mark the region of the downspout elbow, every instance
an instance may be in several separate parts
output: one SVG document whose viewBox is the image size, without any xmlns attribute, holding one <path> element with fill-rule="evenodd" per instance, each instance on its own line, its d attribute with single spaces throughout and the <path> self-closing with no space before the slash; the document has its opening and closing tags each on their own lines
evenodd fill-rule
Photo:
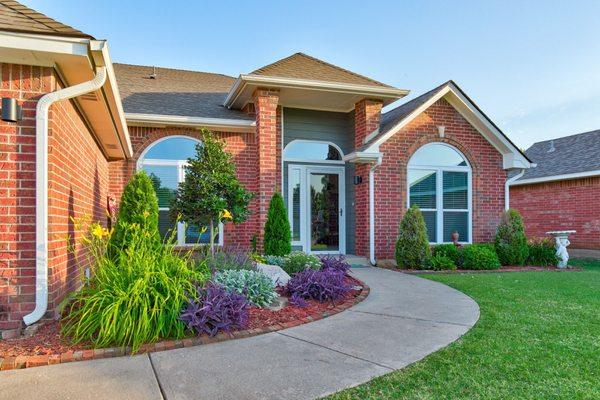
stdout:
<svg viewBox="0 0 600 400">
<path fill-rule="evenodd" d="M 505 185 L 505 211 L 509 209 L 510 207 L 510 187 L 512 183 L 519 179 L 523 176 L 525 172 L 525 168 L 522 168 L 518 174 L 506 180 Z"/>
<path fill-rule="evenodd" d="M 382 161 L 382 157 L 378 157 L 376 162 L 371 167 L 369 171 L 369 260 L 370 264 L 376 266 L 375 245 L 375 193 L 374 188 L 375 184 L 374 182 L 375 170 L 381 165 Z"/>
<path fill-rule="evenodd" d="M 95 77 L 91 80 L 46 94 L 39 99 L 36 108 L 36 248 L 36 278 L 35 307 L 33 311 L 23 317 L 23 321 L 26 325 L 30 325 L 40 320 L 46 312 L 48 307 L 48 113 L 51 105 L 57 101 L 70 99 L 99 89 L 104 85 L 107 76 L 106 67 L 97 67 Z"/>
</svg>

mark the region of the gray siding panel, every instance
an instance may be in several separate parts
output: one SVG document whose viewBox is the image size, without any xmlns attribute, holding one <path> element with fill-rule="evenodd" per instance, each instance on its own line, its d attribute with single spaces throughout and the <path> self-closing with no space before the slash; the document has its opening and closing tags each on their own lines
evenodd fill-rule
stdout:
<svg viewBox="0 0 600 400">
<path fill-rule="evenodd" d="M 283 108 L 283 124 L 284 146 L 297 139 L 305 140 L 328 141 L 338 145 L 344 153 L 348 154 L 354 150 L 354 118 L 353 113 L 342 113 L 310 110 L 287 108 Z M 354 171 L 354 165 L 347 163 L 345 167 L 346 208 L 344 211 L 346 219 L 346 252 L 352 255 L 355 251 L 355 223 L 354 200 L 354 187 L 353 183 Z M 287 163 L 285 163 L 283 171 L 284 177 L 284 198 L 287 204 Z"/>
</svg>

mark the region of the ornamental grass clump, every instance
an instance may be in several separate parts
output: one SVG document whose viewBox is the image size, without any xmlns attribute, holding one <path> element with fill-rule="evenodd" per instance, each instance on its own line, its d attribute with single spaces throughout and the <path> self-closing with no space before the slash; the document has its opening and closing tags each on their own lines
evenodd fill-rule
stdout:
<svg viewBox="0 0 600 400">
<path fill-rule="evenodd" d="M 254 270 L 255 266 L 250 254 L 236 247 L 228 246 L 221 246 L 223 247 L 218 247 L 213 255 L 210 254 L 210 249 L 206 247 L 205 253 L 200 256 L 201 259 L 205 260 L 212 271 L 237 270 Z"/>
<path fill-rule="evenodd" d="M 325 269 L 319 270 L 308 269 L 298 273 L 292 277 L 286 286 L 286 292 L 290 297 L 290 302 L 295 305 L 302 307 L 307 306 L 307 300 L 316 300 L 321 302 L 328 301 L 334 302 L 342 299 L 352 290 L 352 286 L 346 282 L 346 275 L 344 272 L 329 268 Z"/>
<path fill-rule="evenodd" d="M 317 270 L 321 268 L 322 266 L 321 262 L 318 257 L 310 254 L 307 254 L 301 251 L 294 251 L 285 257 L 285 261 L 282 267 L 290 276 L 299 272 L 309 269 Z"/>
<path fill-rule="evenodd" d="M 262 273 L 257 271 L 243 270 L 225 270 L 215 274 L 214 282 L 219 284 L 229 291 L 244 295 L 251 303 L 258 307 L 265 307 L 271 304 L 277 296 L 275 289 L 275 285 L 269 277 Z"/>
<path fill-rule="evenodd" d="M 206 334 L 212 336 L 216 335 L 219 331 L 230 332 L 234 330 L 243 329 L 248 326 L 250 304 L 245 296 L 228 290 L 222 286 L 214 283 L 209 283 L 203 288 L 198 286 L 195 296 L 191 297 L 181 314 L 180 319 L 185 325 L 188 330 L 194 332 L 199 335 Z"/>
<path fill-rule="evenodd" d="M 494 239 L 494 243 L 495 249 L 501 264 L 511 266 L 519 266 L 523 265 L 527 259 L 529 250 L 524 230 L 524 226 L 522 218 L 519 212 L 513 209 L 508 209 L 503 215 L 497 228 L 497 232 Z"/>
<path fill-rule="evenodd" d="M 336 256 L 330 255 L 324 255 L 319 257 L 320 261 L 321 261 L 322 265 L 321 269 L 331 269 L 342 272 L 347 275 L 350 269 L 350 265 L 346 259 L 343 255 Z"/>
<path fill-rule="evenodd" d="M 66 306 L 63 321 L 62 333 L 76 343 L 90 341 L 95 348 L 110 346 L 131 346 L 133 352 L 137 352 L 142 344 L 154 342 L 163 338 L 181 338 L 184 333 L 184 325 L 178 318 L 189 293 L 196 293 L 195 285 L 205 282 L 210 275 L 205 265 L 195 265 L 190 259 L 190 255 L 177 255 L 174 251 L 173 238 L 168 239 L 164 245 L 157 246 L 152 232 L 148 231 L 148 224 L 127 224 L 120 222 L 125 234 L 129 238 L 127 246 L 116 251 L 111 257 L 105 256 L 98 259 L 94 275 L 87 286 L 77 293 L 70 304 Z"/>
<path fill-rule="evenodd" d="M 415 269 L 420 269 L 425 268 L 430 254 L 430 249 L 425 222 L 422 214 L 417 206 L 413 206 L 406 211 L 401 221 L 395 251 L 395 257 L 398 268 Z"/>
<path fill-rule="evenodd" d="M 548 238 L 533 238 L 528 241 L 529 254 L 527 260 L 527 265 L 538 266 L 555 266 L 558 262 L 558 258 L 556 254 L 556 250 L 553 239 Z"/>
</svg>

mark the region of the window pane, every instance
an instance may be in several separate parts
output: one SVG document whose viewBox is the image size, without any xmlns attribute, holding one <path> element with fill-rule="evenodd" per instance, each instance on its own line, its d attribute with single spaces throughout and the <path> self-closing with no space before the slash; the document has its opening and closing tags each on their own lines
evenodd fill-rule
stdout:
<svg viewBox="0 0 600 400">
<path fill-rule="evenodd" d="M 315 160 L 341 160 L 342 158 L 338 150 L 333 146 L 326 143 L 297 141 L 289 144 L 286 148 L 283 156 L 288 159 Z"/>
<path fill-rule="evenodd" d="M 410 206 L 416 205 L 423 209 L 436 209 L 436 172 L 429 170 L 410 170 L 408 171 L 410 191 Z"/>
<path fill-rule="evenodd" d="M 443 242 L 452 242 L 452 232 L 457 231 L 459 234 L 459 241 L 464 242 L 468 242 L 468 212 L 445 211 L 443 214 Z"/>
<path fill-rule="evenodd" d="M 169 210 L 159 210 L 158 227 L 161 237 L 164 238 L 172 234 L 172 229 L 175 229 L 175 224 L 171 223 L 169 214 Z M 174 240 L 178 239 L 175 232 Z"/>
<path fill-rule="evenodd" d="M 443 209 L 468 209 L 468 173 L 464 172 L 457 172 L 443 171 Z"/>
<path fill-rule="evenodd" d="M 293 169 L 291 175 L 292 205 L 291 203 L 292 211 L 292 241 L 300 241 L 300 230 L 301 226 L 300 221 L 300 170 L 296 169 Z"/>
<path fill-rule="evenodd" d="M 429 242 L 436 242 L 437 232 L 436 221 L 437 211 L 422 211 L 425 222 L 427 229 L 427 233 Z"/>
<path fill-rule="evenodd" d="M 167 166 L 143 165 L 143 170 L 149 175 L 151 179 L 158 198 L 159 207 L 169 207 L 172 198 L 174 197 L 178 184 L 179 171 L 177 166 Z"/>
<path fill-rule="evenodd" d="M 438 166 L 467 166 L 466 162 L 463 158 L 457 151 L 450 147 L 442 144 L 434 144 L 422 147 L 415 152 L 409 161 L 409 165 Z"/>
<path fill-rule="evenodd" d="M 160 142 L 152 146 L 145 156 L 146 159 L 186 160 L 189 158 L 194 157 L 196 153 L 195 146 L 199 142 L 190 138 L 174 137 Z"/>
<path fill-rule="evenodd" d="M 210 231 L 209 227 L 204 228 L 200 229 L 194 225 L 187 225 L 185 235 L 185 244 L 206 244 L 210 243 Z M 219 239 L 218 230 L 218 226 L 214 228 L 216 232 L 215 243 L 218 243 Z"/>
</svg>

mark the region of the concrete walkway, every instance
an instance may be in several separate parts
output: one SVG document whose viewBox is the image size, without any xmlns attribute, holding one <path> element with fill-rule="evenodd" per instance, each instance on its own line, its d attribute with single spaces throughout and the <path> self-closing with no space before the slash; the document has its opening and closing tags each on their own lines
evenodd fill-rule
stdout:
<svg viewBox="0 0 600 400">
<path fill-rule="evenodd" d="M 371 293 L 367 299 L 353 308 L 323 320 L 276 332 L 249 338 L 137 356 L 90 361 L 4 372 L 0 373 L 0 392 L 2 398 L 93 399 L 312 399 L 363 383 L 414 362 L 454 341 L 471 328 L 479 318 L 479 308 L 471 298 L 444 285 L 417 277 L 386 270 L 364 267 L 353 269 L 353 274 L 371 287 Z"/>
</svg>

